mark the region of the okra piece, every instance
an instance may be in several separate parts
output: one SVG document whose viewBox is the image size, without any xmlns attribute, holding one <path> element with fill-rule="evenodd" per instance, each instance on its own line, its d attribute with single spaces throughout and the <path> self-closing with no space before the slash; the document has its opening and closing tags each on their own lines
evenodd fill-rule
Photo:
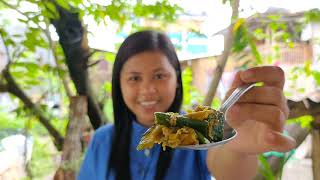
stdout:
<svg viewBox="0 0 320 180">
<path fill-rule="evenodd" d="M 205 137 L 210 141 L 214 139 L 210 136 L 212 136 L 212 133 L 210 133 L 210 123 L 209 125 L 208 121 L 203 120 L 203 121 L 198 120 L 194 120 L 190 119 L 187 117 L 179 115 L 173 115 L 170 113 L 155 112 L 155 123 L 160 125 L 164 125 L 168 127 L 172 126 L 172 122 L 170 123 L 172 116 L 175 116 L 175 120 L 173 120 L 175 124 L 175 126 L 183 128 L 184 126 L 192 128 L 200 132 Z"/>
<path fill-rule="evenodd" d="M 206 144 L 206 141 L 204 135 L 202 135 L 199 131 L 195 130 L 197 137 L 197 138 L 199 142 L 199 144 Z"/>
</svg>

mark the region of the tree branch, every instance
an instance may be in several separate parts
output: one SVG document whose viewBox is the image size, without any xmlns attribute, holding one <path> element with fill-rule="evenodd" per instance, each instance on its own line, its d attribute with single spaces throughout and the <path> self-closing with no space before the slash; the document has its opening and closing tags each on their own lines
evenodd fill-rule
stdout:
<svg viewBox="0 0 320 180">
<path fill-rule="evenodd" d="M 88 65 L 88 68 L 92 67 L 96 65 L 102 61 L 100 60 L 98 60 Z"/>
<path fill-rule="evenodd" d="M 0 93 L 7 92 L 8 92 L 8 88 L 7 85 L 3 84 L 0 84 Z"/>
<path fill-rule="evenodd" d="M 9 71 L 8 66 L 3 72 L 4 77 L 7 82 L 7 88 L 8 92 L 14 95 L 20 99 L 24 104 L 24 106 L 32 111 L 37 115 L 39 119 L 41 124 L 45 126 L 51 136 L 53 137 L 54 143 L 58 150 L 62 149 L 63 142 L 64 140 L 60 133 L 51 125 L 48 118 L 44 116 L 44 114 L 41 110 L 41 109 L 36 106 L 30 99 L 21 89 L 15 81 L 11 75 Z"/>
<path fill-rule="evenodd" d="M 217 65 L 214 72 L 215 72 L 208 91 L 204 101 L 203 104 L 207 106 L 210 106 L 214 97 L 216 93 L 217 88 L 223 73 L 226 63 L 228 59 L 229 54 L 233 43 L 233 30 L 234 22 L 238 17 L 239 0 L 234 0 L 232 6 L 232 14 L 231 23 L 228 29 L 228 32 L 226 36 L 225 37 L 224 50 L 222 54 L 219 58 Z"/>
<path fill-rule="evenodd" d="M 44 32 L 49 42 L 49 47 L 50 45 L 53 54 L 54 60 L 58 69 L 62 69 L 62 68 L 58 61 L 58 57 L 57 52 L 56 52 L 54 43 L 47 28 Z M 69 86 L 67 78 L 59 71 L 58 72 L 58 76 L 59 76 L 61 80 L 67 95 L 69 98 L 73 96 L 73 94 L 71 88 Z"/>
<path fill-rule="evenodd" d="M 88 45 L 86 29 L 84 28 L 80 19 L 78 13 L 68 11 L 59 6 L 57 6 L 60 18 L 52 21 L 52 23 L 55 27 L 59 36 L 59 41 L 63 49 L 64 53 L 66 57 L 66 63 L 68 67 L 71 79 L 72 79 L 76 87 L 77 91 L 79 95 L 87 96 L 88 100 L 88 115 L 90 119 L 92 125 L 94 129 L 96 129 L 101 126 L 104 122 L 108 122 L 106 118 L 99 106 L 95 96 L 91 89 L 90 83 L 88 75 L 88 57 L 90 50 Z"/>
</svg>

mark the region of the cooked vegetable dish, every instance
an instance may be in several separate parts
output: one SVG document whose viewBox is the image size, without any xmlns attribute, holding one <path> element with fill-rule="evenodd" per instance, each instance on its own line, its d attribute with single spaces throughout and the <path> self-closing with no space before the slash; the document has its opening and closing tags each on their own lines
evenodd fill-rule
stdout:
<svg viewBox="0 0 320 180">
<path fill-rule="evenodd" d="M 206 106 L 199 106 L 195 109 L 190 111 L 184 115 L 180 115 L 177 113 L 167 112 L 169 113 L 157 112 L 155 114 L 155 125 L 148 129 L 146 133 L 144 133 L 137 148 L 139 150 L 148 149 L 152 148 L 154 144 L 162 144 L 164 151 L 168 147 L 175 148 L 179 146 L 194 145 L 205 144 L 219 141 L 223 140 L 224 119 L 223 113 Z"/>
</svg>

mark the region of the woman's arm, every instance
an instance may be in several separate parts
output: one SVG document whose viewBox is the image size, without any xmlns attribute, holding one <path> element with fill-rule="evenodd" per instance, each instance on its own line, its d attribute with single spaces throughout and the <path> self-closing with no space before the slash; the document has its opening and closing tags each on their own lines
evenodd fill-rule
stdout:
<svg viewBox="0 0 320 180">
<path fill-rule="evenodd" d="M 286 103 L 286 99 L 283 94 L 283 88 L 285 80 L 284 73 L 280 67 L 268 66 L 258 67 L 239 72 L 236 75 L 230 90 L 229 94 L 237 87 L 245 84 L 263 81 L 264 85 L 260 87 L 255 87 L 242 96 L 239 100 L 228 112 L 226 116 L 229 125 L 234 128 L 238 132 L 236 137 L 224 146 L 212 149 L 208 151 L 207 160 L 207 166 L 211 173 L 218 179 L 228 180 L 229 179 L 252 179 L 255 175 L 257 171 L 257 156 L 262 153 L 272 151 L 287 152 L 295 147 L 295 141 L 291 138 L 282 134 L 286 120 L 289 114 L 289 110 Z"/>
<path fill-rule="evenodd" d="M 258 162 L 257 159 L 257 155 L 245 155 L 240 153 L 236 153 L 226 147 L 227 146 L 223 146 L 221 147 L 220 147 L 208 150 L 207 159 L 207 165 L 210 172 L 217 180 L 235 180 L 233 179 L 242 180 L 247 180 L 251 179 L 256 175 Z"/>
</svg>

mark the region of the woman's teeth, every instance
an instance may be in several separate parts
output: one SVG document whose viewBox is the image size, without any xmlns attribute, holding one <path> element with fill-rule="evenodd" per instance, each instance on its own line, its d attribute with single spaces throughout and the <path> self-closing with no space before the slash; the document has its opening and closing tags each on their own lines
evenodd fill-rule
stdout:
<svg viewBox="0 0 320 180">
<path fill-rule="evenodd" d="M 139 103 L 143 106 L 151 106 L 156 104 L 158 102 L 156 101 L 143 101 L 145 102 L 141 102 Z"/>
</svg>

